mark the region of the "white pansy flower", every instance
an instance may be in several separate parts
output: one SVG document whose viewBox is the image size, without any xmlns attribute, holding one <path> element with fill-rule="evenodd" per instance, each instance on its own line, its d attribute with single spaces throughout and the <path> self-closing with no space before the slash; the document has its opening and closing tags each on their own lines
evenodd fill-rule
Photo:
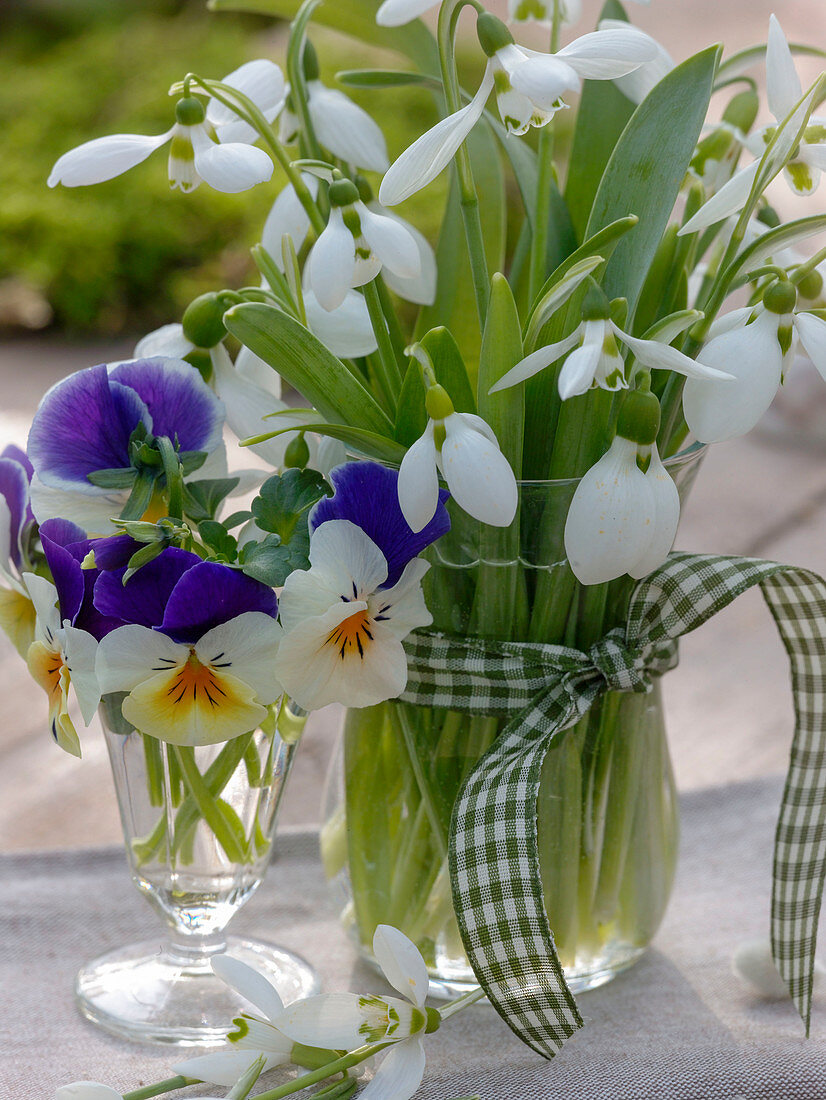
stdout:
<svg viewBox="0 0 826 1100">
<path fill-rule="evenodd" d="M 326 310 L 334 310 L 343 303 L 349 290 L 373 280 L 383 267 L 404 279 L 416 277 L 420 271 L 419 249 L 415 240 L 405 225 L 368 209 L 359 197 L 357 188 L 351 181 L 341 179 L 333 182 L 329 189 L 331 208 L 328 223 L 311 250 L 307 264 L 307 276 L 318 301 Z"/>
<path fill-rule="evenodd" d="M 702 442 L 718 442 L 744 434 L 753 428 L 770 406 L 799 345 L 803 348 L 820 374 L 826 381 L 826 321 L 812 313 L 795 310 L 796 290 L 791 283 L 779 281 L 765 292 L 762 305 L 735 311 L 724 316 L 716 332 L 699 353 L 698 360 L 709 365 L 723 367 L 735 380 L 722 385 L 713 381 L 690 380 L 684 389 L 683 407 L 687 425 Z"/>
<path fill-rule="evenodd" d="M 378 924 L 373 939 L 373 954 L 389 984 L 405 998 L 360 995 L 351 993 L 319 995 L 291 1004 L 275 1022 L 278 1028 L 295 1041 L 309 1045 L 351 1050 L 373 1042 L 392 1043 L 373 1078 L 359 1094 L 361 1100 L 409 1100 L 420 1086 L 425 1067 L 424 1035 L 439 1025 L 438 1013 L 425 1007 L 429 981 L 426 965 L 417 948 L 405 935 L 392 926 Z"/>
<path fill-rule="evenodd" d="M 279 605 L 284 634 L 273 671 L 289 695 L 308 711 L 335 701 L 351 707 L 369 706 L 401 694 L 407 682 L 407 660 L 401 641 L 413 629 L 431 624 L 432 618 L 426 608 L 420 582 L 429 567 L 422 558 L 412 558 L 393 587 L 383 588 L 389 574 L 386 556 L 361 528 L 350 521 L 334 519 L 323 523 L 312 534 L 309 554 L 310 570 L 293 572 L 286 580 Z"/>
<path fill-rule="evenodd" d="M 192 1058 L 173 1066 L 173 1071 L 184 1076 L 231 1088 L 262 1054 L 266 1059 L 262 1073 L 290 1062 L 293 1042 L 277 1030 L 272 1023 L 283 1011 L 283 1003 L 277 991 L 263 975 L 239 960 L 223 953 L 212 960 L 212 968 L 221 980 L 247 1000 L 257 1009 L 258 1013 L 244 1013 L 235 1021 L 238 1030 L 230 1035 L 231 1048 Z"/>
<path fill-rule="evenodd" d="M 455 412 L 449 397 L 443 387 L 431 386 L 426 395 L 428 423 L 422 436 L 410 446 L 402 461 L 399 472 L 399 502 L 405 519 L 414 531 L 419 531 L 433 518 L 439 501 L 438 473 L 441 472 L 456 503 L 471 516 L 492 526 L 507 527 L 515 515 L 518 498 L 515 476 L 491 428 L 482 418 L 474 414 Z"/>
<path fill-rule="evenodd" d="M 526 356 L 491 387 L 491 393 L 505 389 L 528 379 L 567 355 L 559 375 L 558 388 L 562 401 L 583 394 L 594 386 L 611 391 L 628 387 L 629 381 L 617 342 L 624 344 L 644 368 L 673 370 L 688 377 L 707 378 L 724 381 L 726 373 L 698 363 L 667 343 L 700 317 L 698 313 L 686 314 L 664 330 L 661 340 L 647 340 L 631 336 L 610 319 L 608 298 L 596 283 L 592 283 L 583 302 L 581 323 L 574 331 L 560 341 L 540 348 Z"/>
<path fill-rule="evenodd" d="M 418 139 L 398 158 L 385 175 L 379 191 L 379 201 L 386 206 L 396 205 L 432 181 L 447 165 L 481 116 L 490 93 L 495 89 L 502 120 L 511 133 L 523 133 L 531 126 L 544 126 L 564 104 L 561 97 L 567 92 L 579 92 L 582 79 L 616 79 L 657 58 L 649 37 L 631 28 L 600 31 L 582 36 L 555 54 L 540 53 L 515 44 L 505 25 L 489 13 L 483 13 L 477 19 L 477 34 L 488 60 L 480 87 L 469 104 L 441 121 Z"/>
<path fill-rule="evenodd" d="M 653 395 L 636 390 L 628 394 L 619 415 L 617 433 L 607 453 L 581 478 L 570 505 L 564 532 L 565 549 L 573 573 L 582 584 L 600 584 L 626 574 L 641 579 L 664 562 L 673 544 L 679 520 L 680 506 L 676 486 L 661 461 L 655 441 L 659 423 L 659 406 Z"/>
<path fill-rule="evenodd" d="M 220 143 L 211 124 L 207 121 L 203 104 L 194 96 L 177 101 L 175 125 L 164 134 L 153 136 L 123 134 L 107 136 L 89 141 L 62 155 L 54 165 L 47 182 L 51 188 L 60 183 L 69 187 L 95 184 L 110 180 L 147 159 L 153 151 L 170 142 L 168 171 L 171 186 L 191 193 L 203 180 L 216 190 L 227 193 L 241 192 L 271 178 L 273 162 L 263 150 L 243 142 Z"/>
</svg>

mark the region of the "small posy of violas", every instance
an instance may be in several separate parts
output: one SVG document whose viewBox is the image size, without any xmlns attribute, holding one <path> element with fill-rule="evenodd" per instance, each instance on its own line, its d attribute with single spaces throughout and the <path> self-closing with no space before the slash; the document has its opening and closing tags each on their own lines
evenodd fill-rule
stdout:
<svg viewBox="0 0 826 1100">
<path fill-rule="evenodd" d="M 89 1081 L 59 1087 L 59 1100 L 140 1100 L 201 1082 L 272 1100 L 318 1085 L 326 1099 L 408 1100 L 421 1085 L 429 1036 L 453 1014 L 485 996 L 518 1036 L 547 1058 L 583 1023 L 567 984 L 537 879 L 536 792 L 545 744 L 584 715 L 601 691 L 643 692 L 676 658 L 676 641 L 752 583 L 770 584 L 762 564 L 672 553 L 687 475 L 705 445 L 743 435 L 759 421 L 802 356 L 826 379 L 826 215 L 816 212 L 783 223 L 769 198 L 785 184 L 798 196 L 815 196 L 826 161 L 826 76 L 802 87 L 795 54 L 826 56 L 820 48 L 791 46 L 772 15 L 765 46 L 727 56 L 714 45 L 679 63 L 613 0 L 596 27 L 569 31 L 581 19 L 580 0 L 511 0 L 506 23 L 475 0 L 342 0 L 336 4 L 272 2 L 266 9 L 292 18 L 283 66 L 256 58 L 220 79 L 189 71 L 171 88 L 170 127 L 160 135 L 98 135 L 57 159 L 48 187 L 101 185 L 167 148 L 169 185 L 186 195 L 201 185 L 261 203 L 254 285 L 210 290 L 137 344 L 132 359 L 80 369 L 44 394 L 25 445 L 0 453 L 0 624 L 44 692 L 43 724 L 59 747 L 77 757 L 96 710 L 113 737 L 143 739 L 148 800 L 158 820 L 131 844 L 135 867 L 147 868 L 166 844 L 181 868 L 193 863 L 195 826 L 231 865 L 265 864 L 272 838 L 236 814 L 224 793 L 237 767 L 257 790 L 274 770 L 275 733 L 330 702 L 361 710 L 392 701 L 450 710 L 454 732 L 467 712 L 489 731 L 451 812 L 430 790 L 409 729 L 398 779 L 423 792 L 421 813 L 395 822 L 398 850 L 415 857 L 418 831 L 446 819 L 436 876 L 480 987 L 437 1010 L 426 1005 L 434 935 L 413 940 L 385 922 L 375 927 L 371 953 L 396 995 L 318 994 L 287 1005 L 264 977 L 230 954 L 215 958 L 215 973 L 252 1007 L 235 1021 L 226 1049 L 176 1065 L 170 1079 L 126 1093 Z M 808 776 L 786 787 L 780 864 L 794 897 L 778 906 L 771 948 L 745 949 L 735 966 L 757 985 L 789 991 L 808 1027 L 815 932 L 823 876 L 795 873 L 804 852 L 826 843 L 812 806 L 826 819 L 826 781 Z M 398 69 L 353 69 L 323 81 L 312 23 L 336 25 L 345 9 L 368 42 L 406 53 Z M 406 149 L 349 96 L 353 88 L 398 97 L 435 91 L 416 138 Z M 795 574 L 777 622 L 804 637 L 820 579 Z M 446 171 L 451 179 L 438 244 L 416 228 L 416 198 Z M 460 15 L 477 67 L 461 88 L 455 58 Z M 565 504 L 538 508 L 531 485 L 567 484 Z M 348 828 L 372 827 L 372 803 L 351 799 Z M 502 843 L 501 805 L 517 820 L 521 847 Z M 545 38 L 543 50 L 519 43 L 526 24 Z M 528 536 L 546 552 L 538 566 L 522 553 Z M 262 729 L 271 740 L 262 762 L 249 739 Z M 462 576 L 446 587 L 439 567 L 448 560 Z M 255 1094 L 260 1076 L 293 1073 Z M 574 139 L 554 141 L 563 114 Z M 504 703 L 520 697 L 517 729 Z M 612 800 L 637 799 L 611 782 Z M 763 78 L 770 121 L 760 119 Z M 175 795 L 164 817 L 163 784 Z"/>
</svg>

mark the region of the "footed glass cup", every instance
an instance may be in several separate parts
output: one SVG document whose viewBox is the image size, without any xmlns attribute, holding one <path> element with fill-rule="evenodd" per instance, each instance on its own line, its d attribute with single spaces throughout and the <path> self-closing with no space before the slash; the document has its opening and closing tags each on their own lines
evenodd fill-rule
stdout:
<svg viewBox="0 0 826 1100">
<path fill-rule="evenodd" d="M 120 699 L 107 696 L 100 709 L 124 833 L 128 863 L 135 886 L 163 919 L 165 931 L 152 938 L 108 953 L 82 968 L 76 979 L 76 999 L 82 1014 L 106 1030 L 129 1039 L 189 1046 L 210 1045 L 224 1040 L 234 1016 L 249 1008 L 248 1003 L 216 977 L 210 964 L 214 956 L 225 951 L 263 973 L 287 1002 L 312 994 L 318 987 L 316 976 L 305 960 L 273 944 L 225 935 L 226 925 L 260 885 L 271 856 L 280 801 L 306 715 L 284 701 L 273 708 L 270 725 L 221 744 L 194 748 L 169 745 L 132 729 L 120 716 Z"/>
<path fill-rule="evenodd" d="M 650 694 L 606 692 L 580 721 L 557 738 L 545 757 L 537 810 L 541 880 L 547 913 L 567 980 L 575 993 L 604 983 L 639 959 L 662 919 L 672 887 L 678 844 L 677 800 L 665 731 L 659 682 Z M 504 719 L 394 701 L 347 712 L 340 749 L 330 774 L 321 842 L 323 863 L 345 926 L 368 962 L 374 927 L 382 922 L 398 926 L 418 945 L 428 965 L 433 996 L 453 996 L 478 983 L 466 959 L 454 914 L 447 860 L 447 845 L 452 808 L 462 783 L 502 730 Z M 453 530 L 430 550 L 432 566 L 424 582 L 435 629 L 451 634 L 565 645 L 585 650 L 624 620 L 633 581 L 626 577 L 607 585 L 584 587 L 577 583 L 564 556 L 563 527 L 577 480 L 520 483 L 520 504 L 512 530 L 483 528 L 452 510 Z M 697 446 L 665 463 L 684 498 L 705 449 Z"/>
</svg>

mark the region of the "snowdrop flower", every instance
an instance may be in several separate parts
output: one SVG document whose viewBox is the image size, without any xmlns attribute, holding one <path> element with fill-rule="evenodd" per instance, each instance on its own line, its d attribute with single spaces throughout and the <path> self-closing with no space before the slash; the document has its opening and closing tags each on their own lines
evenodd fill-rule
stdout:
<svg viewBox="0 0 826 1100">
<path fill-rule="evenodd" d="M 415 278 L 420 272 L 419 248 L 406 225 L 369 210 L 361 200 L 356 186 L 349 180 L 342 179 L 332 182 L 328 193 L 331 207 L 328 225 L 320 235 L 308 257 L 307 276 L 317 301 L 327 310 L 334 310 L 343 303 L 350 289 L 372 281 L 383 267 L 403 278 Z"/>
<path fill-rule="evenodd" d="M 416 556 L 450 527 L 442 492 L 432 521 L 416 533 L 405 522 L 398 501 L 398 474 L 371 462 L 352 462 L 335 469 L 330 476 L 336 495 L 318 502 L 311 515 L 310 570 L 293 572 L 287 579 L 279 602 L 284 635 L 276 661 L 275 673 L 287 693 L 306 709 L 315 709 L 334 701 L 353 707 L 369 706 L 402 693 L 407 680 L 407 661 L 401 641 L 411 630 L 431 623 L 420 585 L 429 563 Z"/>
<path fill-rule="evenodd" d="M 267 714 L 267 708 L 282 692 L 272 672 L 281 632 L 276 620 L 278 605 L 272 589 L 236 570 L 176 548 L 167 548 L 123 584 L 123 569 L 101 573 L 94 587 L 94 605 L 100 613 L 128 623 L 105 635 L 98 649 L 97 673 L 102 693 L 127 692 L 122 708 L 124 718 L 144 733 L 178 745 L 203 745 L 221 742 L 255 729 Z"/>
<path fill-rule="evenodd" d="M 613 79 L 631 72 L 645 62 L 655 60 L 656 52 L 649 38 L 632 28 L 600 31 L 582 36 L 555 54 L 538 53 L 516 44 L 504 24 L 489 13 L 482 13 L 477 20 L 477 34 L 488 60 L 481 84 L 471 102 L 443 120 L 419 138 L 398 158 L 385 175 L 379 191 L 379 201 L 386 206 L 396 205 L 428 184 L 446 167 L 481 116 L 491 91 L 496 90 L 498 108 L 503 122 L 511 133 L 522 134 L 531 126 L 544 126 L 564 104 L 561 98 L 566 92 L 579 92 L 582 79 Z"/>
<path fill-rule="evenodd" d="M 509 22 L 525 22 L 534 21 L 548 25 L 552 24 L 554 9 L 554 0 L 509 0 Z M 572 25 L 580 19 L 582 14 L 582 0 L 559 0 L 560 16 L 562 25 Z M 635 2 L 648 5 L 651 0 L 635 0 Z"/>
<path fill-rule="evenodd" d="M 399 503 L 405 519 L 414 531 L 422 530 L 431 520 L 439 505 L 438 473 L 441 472 L 456 503 L 472 517 L 494 526 L 507 527 L 515 515 L 518 497 L 515 476 L 489 425 L 475 414 L 455 412 L 452 402 L 442 386 L 434 384 L 426 393 L 426 407 L 429 418 L 424 434 L 410 446 L 402 461 L 399 472 Z"/>
<path fill-rule="evenodd" d="M 567 356 L 558 378 L 558 388 L 562 401 L 580 395 L 595 387 L 613 391 L 628 387 L 625 365 L 617 344 L 618 340 L 631 350 L 639 363 L 647 369 L 669 369 L 690 377 L 725 379 L 725 372 L 699 364 L 665 342 L 635 338 L 622 330 L 610 319 L 608 300 L 601 288 L 593 280 L 582 305 L 582 322 L 574 331 L 562 340 L 541 348 L 525 357 L 492 386 L 490 393 L 502 390 L 524 381 L 563 357 Z M 665 334 L 672 340 L 678 333 L 670 331 Z"/>
<path fill-rule="evenodd" d="M 756 178 L 761 158 L 767 145 L 776 132 L 777 126 L 768 126 L 744 140 L 756 159 L 738 171 L 680 229 L 680 234 L 692 233 L 723 220 L 742 209 L 746 202 Z M 802 95 L 802 89 L 787 42 L 777 19 L 773 14 L 770 18 L 766 60 L 767 92 L 769 107 L 778 125 L 788 116 Z M 826 120 L 812 116 L 791 158 L 784 168 L 784 175 L 793 193 L 803 196 L 810 195 L 817 189 L 822 169 L 826 167 Z M 794 121 L 790 127 L 794 133 Z"/>
<path fill-rule="evenodd" d="M 793 284 L 779 280 L 764 292 L 762 306 L 753 311 L 747 308 L 724 315 L 721 326 L 699 353 L 698 362 L 725 370 L 735 379 L 724 384 L 708 379 L 689 379 L 683 393 L 683 408 L 687 424 L 699 440 L 710 443 L 730 439 L 748 432 L 760 419 L 770 406 L 783 379 L 785 367 L 793 357 L 798 340 L 821 375 L 826 379 L 826 322 L 812 313 L 795 311 L 797 293 Z M 754 311 L 756 316 L 745 324 Z"/>
<path fill-rule="evenodd" d="M 282 243 L 284 236 L 290 236 L 296 252 L 299 252 L 307 237 L 310 227 L 310 218 L 298 197 L 292 184 L 288 183 L 277 196 L 269 212 L 262 231 L 261 242 L 279 269 L 284 272 L 284 267 Z M 318 195 L 319 181 L 315 175 L 305 172 L 300 176 L 314 201 Z"/>
<path fill-rule="evenodd" d="M 255 103 L 268 122 L 272 122 L 283 108 L 286 96 L 286 87 L 283 74 L 279 66 L 267 59 L 258 59 L 246 63 L 223 78 L 221 83 L 237 89 Z M 218 141 L 222 143 L 235 142 L 253 144 L 260 136 L 256 130 L 229 107 L 213 97 L 207 103 L 206 120 L 214 129 Z"/>
<path fill-rule="evenodd" d="M 645 62 L 633 71 L 614 79 L 614 83 L 619 90 L 635 104 L 639 104 L 649 93 L 674 67 L 674 61 L 666 49 L 651 36 L 635 27 L 636 33 L 647 39 L 654 53 L 653 58 Z M 628 24 L 620 20 L 604 19 L 599 22 L 599 31 L 628 29 Z M 647 3 L 651 0 L 635 0 L 639 3 Z"/>
<path fill-rule="evenodd" d="M 659 404 L 652 394 L 636 390 L 629 392 L 620 411 L 616 435 L 608 451 L 581 479 L 572 499 L 564 531 L 564 543 L 571 570 L 582 584 L 602 583 L 627 574 L 639 580 L 664 562 L 676 536 L 680 507 L 676 486 L 660 460 L 655 440 L 659 424 Z"/>
<path fill-rule="evenodd" d="M 195 96 L 178 100 L 176 107 L 176 122 L 170 130 L 158 136 L 122 134 L 93 139 L 62 155 L 55 164 L 48 178 L 48 186 L 53 187 L 60 183 L 69 187 L 89 185 L 108 181 L 144 161 L 157 149 L 169 142 L 170 148 L 168 168 L 171 187 L 188 193 L 197 188 L 202 180 L 218 191 L 229 193 L 241 192 L 270 179 L 274 164 L 263 150 L 243 142 L 230 142 L 223 144 L 216 140 L 213 128 L 207 121 L 203 104 Z"/>
<path fill-rule="evenodd" d="M 439 5 L 440 0 L 385 0 L 380 6 L 376 15 L 376 23 L 381 26 L 393 27 L 403 25 L 422 15 L 427 11 Z"/>
<path fill-rule="evenodd" d="M 75 521 L 87 531 L 109 532 L 111 518 L 119 515 L 128 500 L 130 488 L 114 489 L 94 485 L 88 478 L 99 471 L 116 469 L 138 474 L 133 466 L 129 439 L 140 424 L 151 435 L 177 441 L 181 451 L 205 452 L 209 456 L 199 475 L 205 477 L 225 477 L 226 467 L 222 435 L 224 411 L 221 403 L 204 382 L 196 368 L 178 359 L 157 358 L 132 360 L 110 366 L 100 365 L 78 371 L 54 385 L 44 396 L 33 418 L 27 448 L 34 471 L 31 487 L 32 510 L 38 522 L 58 516 Z M 149 510 L 165 515 L 164 502 L 156 495 Z"/>
<path fill-rule="evenodd" d="M 29 487 L 33 471 L 27 455 L 11 444 L 0 453 L 0 627 L 7 635 L 19 654 L 24 658 L 34 638 L 35 611 L 22 577 L 26 536 L 34 521 L 29 499 Z"/>
<path fill-rule="evenodd" d="M 190 1059 L 173 1067 L 173 1071 L 184 1076 L 231 1088 L 243 1073 L 247 1072 L 262 1054 L 267 1058 L 262 1073 L 291 1062 L 293 1043 L 273 1026 L 273 1021 L 283 1013 L 284 1007 L 278 992 L 264 976 L 246 964 L 228 955 L 219 955 L 212 960 L 213 970 L 227 985 L 249 1001 L 261 1014 L 245 1013 L 234 1021 L 239 1029 L 229 1035 L 231 1049 L 218 1051 Z"/>
<path fill-rule="evenodd" d="M 49 729 L 56 743 L 67 752 L 77 757 L 81 755 L 80 742 L 68 710 L 68 689 L 73 686 L 86 726 L 91 721 L 100 699 L 100 692 L 95 673 L 96 639 L 86 631 L 73 626 L 69 609 L 60 606 L 57 588 L 50 582 L 37 574 L 25 573 L 24 580 L 36 612 L 35 638 L 27 653 L 27 664 L 33 679 L 47 693 L 49 704 Z"/>
<path fill-rule="evenodd" d="M 58 1088 L 55 1093 L 55 1100 L 123 1100 L 123 1094 L 104 1084 L 90 1081 L 78 1081 Z"/>
<path fill-rule="evenodd" d="M 438 1012 L 425 1006 L 429 982 L 425 963 L 417 948 L 405 935 L 392 926 L 378 924 L 373 939 L 373 953 L 387 981 L 403 998 L 349 994 L 324 994 L 302 1000 L 290 1005 L 275 1022 L 279 1030 L 297 1042 L 311 1045 L 351 1050 L 369 1043 L 388 1042 L 392 1043 L 375 1075 L 359 1095 L 362 1100 L 409 1100 L 419 1088 L 425 1069 L 424 1035 L 435 1030 L 441 1021 Z"/>
</svg>

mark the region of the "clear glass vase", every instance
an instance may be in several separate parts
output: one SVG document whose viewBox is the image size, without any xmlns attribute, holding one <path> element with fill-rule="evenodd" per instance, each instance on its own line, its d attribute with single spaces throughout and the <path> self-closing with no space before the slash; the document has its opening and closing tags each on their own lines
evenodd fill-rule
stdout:
<svg viewBox="0 0 826 1100">
<path fill-rule="evenodd" d="M 662 919 L 672 887 L 678 843 L 677 803 L 658 684 L 650 694 L 607 693 L 547 751 L 538 805 L 538 835 L 543 893 L 559 956 L 574 992 L 600 986 L 640 957 Z M 395 924 L 416 942 L 428 963 L 433 996 L 452 996 L 477 983 L 465 957 L 453 910 L 446 854 L 451 810 L 462 782 L 505 725 L 500 719 L 393 701 L 347 713 L 341 745 L 330 774 L 321 839 L 323 864 L 345 925 L 366 960 L 377 923 Z M 623 620 L 633 582 L 627 577 L 607 585 L 582 587 L 573 576 L 563 553 L 564 521 L 577 481 L 522 482 L 517 520 L 507 532 L 481 527 L 454 511 L 452 532 L 432 548 L 432 567 L 425 581 L 435 629 L 455 634 L 563 644 L 585 649 Z M 696 447 L 666 463 L 683 498 L 694 478 L 704 448 Z"/>
<path fill-rule="evenodd" d="M 214 975 L 210 960 L 223 950 L 254 967 L 274 984 L 286 1003 L 317 991 L 316 975 L 305 961 L 276 945 L 225 935 L 226 925 L 262 882 L 271 855 L 280 800 L 306 716 L 284 702 L 274 708 L 268 726 L 221 744 L 194 748 L 170 745 L 136 731 L 121 718 L 119 698 L 106 697 L 100 710 L 123 827 L 128 863 L 135 886 L 165 921 L 165 934 L 111 952 L 85 966 L 76 977 L 76 999 L 82 1014 L 108 1031 L 130 1039 L 193 1046 L 223 1042 L 233 1018 L 250 1006 Z"/>
</svg>

